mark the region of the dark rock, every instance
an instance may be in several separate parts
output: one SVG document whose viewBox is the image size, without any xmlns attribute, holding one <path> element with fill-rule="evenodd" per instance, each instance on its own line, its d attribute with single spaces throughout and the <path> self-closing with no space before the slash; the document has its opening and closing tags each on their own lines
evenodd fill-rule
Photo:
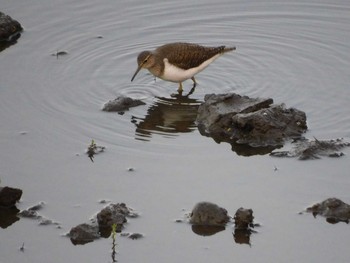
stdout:
<svg viewBox="0 0 350 263">
<path fill-rule="evenodd" d="M 0 12 L 0 51 L 1 51 L 10 46 L 16 43 L 18 38 L 20 37 L 20 33 L 23 29 L 19 22 L 13 19 L 9 16 L 4 14 L 5 13 Z"/>
<path fill-rule="evenodd" d="M 8 187 L 7 186 L 5 187 L 0 187 L 0 207 L 4 207 L 8 208 L 15 207 L 17 201 L 19 201 L 22 195 L 22 190 L 20 189 Z"/>
<path fill-rule="evenodd" d="M 253 210 L 251 209 L 247 209 L 240 207 L 236 212 L 234 218 L 235 226 L 233 234 L 234 239 L 237 244 L 250 244 L 250 237 L 253 232 L 253 228 L 259 225 L 253 223 L 254 216 L 253 215 Z"/>
<path fill-rule="evenodd" d="M 94 240 L 100 238 L 99 229 L 100 228 L 96 225 L 86 224 L 84 223 L 72 228 L 69 233 L 69 237 L 70 237 L 72 243 L 75 245 L 79 244 L 80 245 L 85 244 Z"/>
<path fill-rule="evenodd" d="M 224 226 L 228 221 L 229 223 L 230 218 L 228 215 L 227 210 L 218 206 L 218 205 L 208 202 L 200 202 L 195 205 L 190 215 L 190 223 L 196 225 L 217 226 Z"/>
<path fill-rule="evenodd" d="M 199 131 L 203 135 L 212 137 L 217 142 L 227 142 L 240 145 L 248 145 L 252 147 L 258 147 L 281 146 L 286 139 L 295 138 L 299 138 L 307 129 L 305 113 L 293 108 L 286 109 L 284 105 L 274 105 L 272 99 L 251 98 L 233 93 L 227 94 L 209 94 L 205 96 L 205 102 L 201 104 L 198 110 L 197 122 Z"/>
<path fill-rule="evenodd" d="M 126 216 L 134 216 L 135 214 L 134 212 L 123 203 L 120 203 L 116 204 L 111 204 L 102 209 L 97 215 L 97 217 L 98 223 L 100 227 L 104 227 L 106 226 L 110 227 L 114 224 L 120 225 L 124 224 L 127 220 L 126 221 Z M 116 231 L 119 232 L 121 231 Z"/>
<path fill-rule="evenodd" d="M 342 141 L 344 139 L 326 140 L 322 141 L 315 138 L 314 140 L 303 139 L 297 140 L 293 143 L 293 148 L 289 151 L 277 151 L 270 154 L 271 156 L 278 157 L 296 157 L 300 160 L 320 159 L 322 155 L 323 156 L 331 157 L 335 158 L 344 156 L 344 153 L 338 152 L 345 147 L 349 147 L 350 143 Z"/>
<path fill-rule="evenodd" d="M 142 101 L 137 99 L 133 99 L 129 97 L 123 96 L 119 96 L 119 97 L 106 103 L 103 107 L 102 109 L 103 111 L 112 112 L 122 112 L 128 110 L 130 109 L 128 108 L 135 107 L 140 105 L 144 105 L 146 104 Z"/>
<path fill-rule="evenodd" d="M 11 41 L 11 38 L 15 35 L 21 32 L 23 29 L 19 22 L 13 19 L 9 16 L 1 12 L 0 13 L 0 41 Z"/>
<path fill-rule="evenodd" d="M 345 203 L 341 200 L 336 198 L 329 198 L 321 202 L 316 204 L 311 207 L 307 208 L 306 211 L 311 213 L 315 216 L 320 215 L 326 218 L 329 223 L 333 223 L 344 222 L 349 223 L 350 217 L 350 205 Z"/>
</svg>

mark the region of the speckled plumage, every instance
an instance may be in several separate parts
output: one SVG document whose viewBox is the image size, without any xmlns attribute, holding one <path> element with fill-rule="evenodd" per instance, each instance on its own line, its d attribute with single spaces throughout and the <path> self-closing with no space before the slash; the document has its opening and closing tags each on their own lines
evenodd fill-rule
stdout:
<svg viewBox="0 0 350 263">
<path fill-rule="evenodd" d="M 223 46 L 215 47 L 207 47 L 196 44 L 176 42 L 178 43 L 171 43 L 160 46 L 153 51 L 144 51 L 140 53 L 137 59 L 138 67 L 134 75 L 131 80 L 132 81 L 140 70 L 143 68 L 147 69 L 155 76 L 165 80 L 179 83 L 179 91 L 182 91 L 182 81 L 192 78 L 195 87 L 196 83 L 194 76 L 205 68 L 219 56 L 225 53 L 237 49 L 234 47 L 227 47 Z"/>
</svg>

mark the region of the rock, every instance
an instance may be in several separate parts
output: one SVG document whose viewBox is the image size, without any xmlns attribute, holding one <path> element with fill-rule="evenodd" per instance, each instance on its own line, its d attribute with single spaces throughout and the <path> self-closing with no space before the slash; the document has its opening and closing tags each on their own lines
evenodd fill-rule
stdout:
<svg viewBox="0 0 350 263">
<path fill-rule="evenodd" d="M 250 227 L 254 227 L 253 220 L 254 218 L 252 209 L 245 209 L 241 207 L 236 212 L 234 218 L 235 225 L 235 229 L 249 229 Z"/>
<path fill-rule="evenodd" d="M 228 221 L 229 223 L 230 218 L 228 215 L 227 210 L 218 206 L 218 205 L 208 202 L 200 202 L 195 205 L 190 215 L 190 223 L 196 225 L 217 226 L 224 226 Z"/>
<path fill-rule="evenodd" d="M 258 224 L 254 224 L 253 221 L 254 218 L 252 209 L 247 209 L 240 207 L 236 212 L 234 218 L 235 226 L 233 234 L 234 239 L 237 244 L 250 244 L 250 238 L 251 234 L 256 231 L 251 230 L 256 226 L 258 226 Z"/>
<path fill-rule="evenodd" d="M 349 223 L 350 217 L 350 205 L 345 203 L 341 200 L 336 198 L 329 198 L 321 202 L 316 204 L 311 207 L 307 208 L 306 211 L 311 213 L 315 216 L 320 215 L 327 218 L 327 222 L 332 223 L 344 222 Z"/>
<path fill-rule="evenodd" d="M 125 215 L 122 214 L 114 210 L 109 207 L 106 207 L 97 214 L 97 218 L 101 234 L 105 237 L 107 237 L 110 235 L 113 223 L 114 224 L 116 224 L 116 232 L 121 232 L 123 225 L 123 224 L 127 222 Z"/>
<path fill-rule="evenodd" d="M 9 16 L 4 14 L 5 13 L 0 12 L 0 41 L 11 41 L 15 35 L 20 33 L 23 29 L 19 22 L 13 19 Z"/>
<path fill-rule="evenodd" d="M 269 155 L 276 157 L 296 157 L 300 160 L 320 159 L 321 156 L 334 157 L 340 157 L 345 155 L 342 152 L 338 152 L 345 147 L 349 147 L 350 143 L 342 141 L 344 139 L 326 140 L 319 140 L 315 138 L 314 140 L 302 139 L 298 140 L 293 143 L 293 148 L 289 151 L 279 151 L 273 152 Z"/>
<path fill-rule="evenodd" d="M 119 97 L 106 103 L 103 107 L 102 109 L 103 111 L 112 112 L 122 112 L 128 110 L 130 109 L 128 108 L 135 107 L 140 105 L 144 105 L 146 104 L 142 101 L 137 99 L 133 99 L 129 97 L 123 96 L 119 96 Z"/>
<path fill-rule="evenodd" d="M 44 218 L 37 212 L 40 210 L 44 207 L 45 203 L 43 202 L 39 202 L 39 203 L 21 211 L 19 214 L 20 216 L 30 218 L 40 220 Z"/>
<path fill-rule="evenodd" d="M 95 218 L 91 219 L 90 225 L 85 223 L 71 229 L 71 233 L 73 230 L 73 233 L 78 232 L 78 234 L 74 234 L 78 237 L 72 240 L 72 236 L 69 235 L 73 244 L 84 244 L 92 241 L 97 238 L 85 238 L 85 233 L 86 231 L 89 235 L 96 236 L 94 232 L 98 233 L 98 237 L 102 237 L 109 238 L 112 232 L 112 227 L 114 223 L 116 226 L 116 232 L 121 232 L 125 223 L 127 222 L 126 217 L 138 217 L 137 213 L 132 210 L 132 209 L 127 207 L 124 203 L 120 203 L 116 204 L 110 204 L 104 208 L 97 214 Z M 84 240 L 85 239 L 90 241 L 83 243 L 80 239 Z M 82 236 L 82 238 L 79 237 Z"/>
<path fill-rule="evenodd" d="M 21 34 L 20 33 L 23 29 L 19 22 L 13 19 L 9 16 L 4 14 L 5 13 L 0 12 L 0 52 L 3 50 L 16 43 Z"/>
<path fill-rule="evenodd" d="M 81 244 L 79 245 L 85 244 L 94 240 L 100 238 L 99 231 L 99 227 L 96 225 L 94 225 L 83 223 L 71 229 L 68 236 L 70 237 L 71 241 L 74 245 Z"/>
<path fill-rule="evenodd" d="M 205 97 L 205 102 L 200 105 L 197 118 L 198 128 L 201 134 L 207 136 L 211 137 L 217 142 L 227 142 L 240 145 L 247 145 L 255 147 L 281 146 L 286 139 L 295 138 L 299 138 L 307 129 L 305 113 L 296 109 L 292 108 L 287 109 L 283 104 L 279 105 L 274 105 L 272 99 L 251 98 L 232 93 L 226 94 L 207 94 Z"/>
<path fill-rule="evenodd" d="M 5 187 L 0 187 L 0 207 L 4 207 L 8 208 L 15 207 L 16 203 L 17 202 L 19 201 L 22 195 L 22 190 L 20 189 L 8 187 L 7 186 Z"/>
<path fill-rule="evenodd" d="M 99 226 L 102 227 L 106 227 L 106 226 L 110 227 L 114 224 L 120 225 L 124 224 L 127 220 L 126 219 L 127 216 L 134 217 L 136 217 L 136 213 L 134 212 L 123 203 L 119 203 L 117 204 L 110 204 L 104 208 L 97 214 L 97 218 Z"/>
</svg>

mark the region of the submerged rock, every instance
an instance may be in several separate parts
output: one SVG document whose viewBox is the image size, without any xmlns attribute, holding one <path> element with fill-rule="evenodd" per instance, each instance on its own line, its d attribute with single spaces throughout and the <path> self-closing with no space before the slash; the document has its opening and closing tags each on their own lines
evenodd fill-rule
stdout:
<svg viewBox="0 0 350 263">
<path fill-rule="evenodd" d="M 258 98 L 251 98 L 232 93 L 226 94 L 209 94 L 205 96 L 205 102 L 201 104 L 198 110 L 197 122 L 199 131 L 203 135 L 212 137 L 217 142 L 227 142 L 242 145 L 247 145 L 255 147 L 281 146 L 286 139 L 295 138 L 299 138 L 307 129 L 305 113 L 293 108 L 287 108 L 282 104 L 276 106 L 271 98 L 266 99 Z"/>
<path fill-rule="evenodd" d="M 39 203 L 30 207 L 19 212 L 19 215 L 22 217 L 38 220 L 40 226 L 41 225 L 56 225 L 60 228 L 60 224 L 52 220 L 41 215 L 38 211 L 42 209 L 45 205 L 45 203 L 43 202 L 39 202 Z"/>
<path fill-rule="evenodd" d="M 345 147 L 349 147 L 350 143 L 346 142 L 342 139 L 328 140 L 319 140 L 315 138 L 314 140 L 302 139 L 298 140 L 293 143 L 293 148 L 289 151 L 277 151 L 270 154 L 271 156 L 280 157 L 296 157 L 300 160 L 320 159 L 321 156 L 334 157 L 340 157 L 344 155 L 344 153 L 339 151 Z"/>
<path fill-rule="evenodd" d="M 22 195 L 22 191 L 21 189 L 8 187 L 7 186 L 5 187 L 0 187 L 0 207 L 11 208 L 11 207 L 15 207 L 16 204 L 20 199 Z"/>
<path fill-rule="evenodd" d="M 320 215 L 327 218 L 327 222 L 332 223 L 344 222 L 349 223 L 350 217 L 350 205 L 337 198 L 329 198 L 321 202 L 316 204 L 306 209 L 306 211 L 311 213 L 315 216 Z"/>
<path fill-rule="evenodd" d="M 144 235 L 140 233 L 122 233 L 121 236 L 131 238 L 129 239 L 135 240 L 140 239 L 144 237 Z"/>
<path fill-rule="evenodd" d="M 229 222 L 230 218 L 228 215 L 227 210 L 213 203 L 207 202 L 200 202 L 195 205 L 190 215 L 190 223 L 194 225 L 218 226 L 222 226 L 226 225 L 227 222 Z"/>
<path fill-rule="evenodd" d="M 137 99 L 133 99 L 129 97 L 123 96 L 119 96 L 119 97 L 106 103 L 103 107 L 102 109 L 103 111 L 112 112 L 121 112 L 129 110 L 129 108 L 134 107 L 141 105 L 145 105 L 145 103 L 141 100 Z"/>
</svg>

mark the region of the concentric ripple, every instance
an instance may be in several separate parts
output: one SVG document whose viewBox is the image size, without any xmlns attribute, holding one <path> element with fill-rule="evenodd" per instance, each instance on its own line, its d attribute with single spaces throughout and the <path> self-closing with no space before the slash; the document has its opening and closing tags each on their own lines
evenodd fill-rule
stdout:
<svg viewBox="0 0 350 263">
<path fill-rule="evenodd" d="M 11 62 L 13 67 L 22 69 L 23 82 L 18 80 L 20 86 L 25 87 L 18 94 L 19 103 L 29 103 L 44 116 L 55 121 L 57 133 L 74 138 L 82 134 L 125 147 L 140 147 L 134 139 L 157 143 L 155 138 L 161 137 L 162 146 L 173 145 L 172 139 L 195 131 L 195 110 L 206 94 L 232 92 L 257 97 L 272 97 L 276 102 L 299 108 L 307 113 L 309 124 L 315 134 L 330 136 L 350 136 L 350 114 L 348 105 L 350 74 L 349 7 L 345 5 L 316 3 L 312 4 L 263 1 L 254 5 L 244 2 L 220 1 L 197 5 L 188 1 L 172 3 L 161 1 L 155 5 L 140 1 L 131 5 L 128 1 L 109 2 L 102 5 L 91 2 L 80 1 L 75 3 L 64 2 L 27 26 L 21 40 L 26 47 L 22 49 L 24 61 Z M 233 45 L 237 47 L 236 51 L 225 54 L 197 76 L 198 85 L 187 101 L 178 101 L 170 95 L 176 92 L 177 84 L 156 79 L 143 69 L 132 83 L 131 78 L 137 66 L 136 59 L 139 52 L 157 47 L 163 43 L 185 41 L 209 45 Z M 100 111 L 102 104 L 120 95 L 124 95 L 145 101 L 147 105 L 132 109 L 124 115 L 104 113 Z M 191 90 L 192 82 L 187 80 L 184 84 L 185 93 Z M 34 35 L 37 42 L 26 42 L 25 35 Z M 50 54 L 64 50 L 69 54 L 55 57 Z"/>
</svg>

